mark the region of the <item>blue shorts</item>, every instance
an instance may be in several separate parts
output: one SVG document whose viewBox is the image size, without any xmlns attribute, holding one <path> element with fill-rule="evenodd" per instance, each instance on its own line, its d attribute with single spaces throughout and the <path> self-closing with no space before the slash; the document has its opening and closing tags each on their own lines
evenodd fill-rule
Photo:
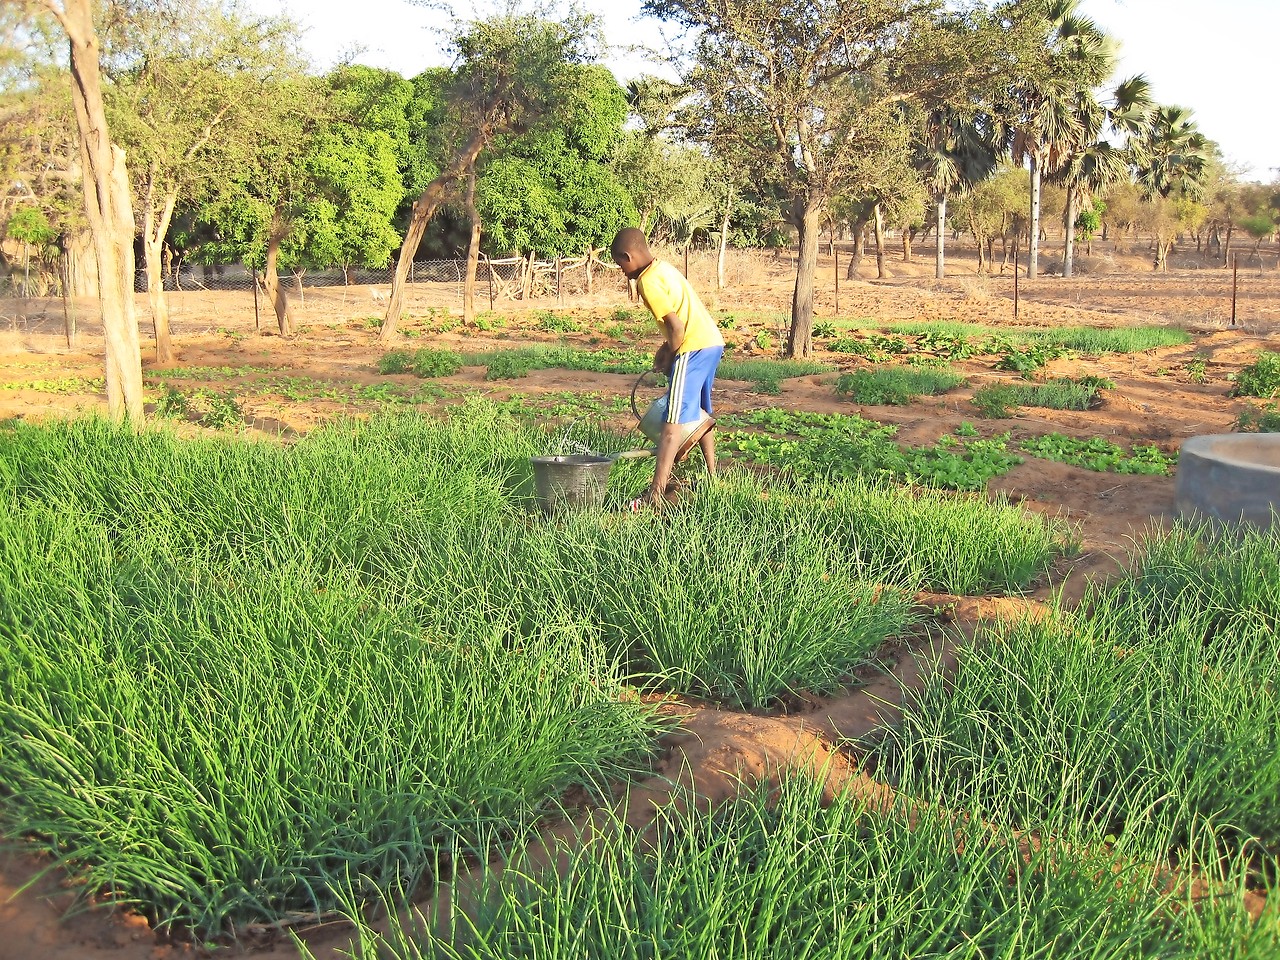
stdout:
<svg viewBox="0 0 1280 960">
<path fill-rule="evenodd" d="M 712 414 L 712 388 L 717 368 L 723 353 L 723 347 L 717 346 L 678 355 L 671 366 L 666 422 L 684 424 L 700 420 L 700 409 Z"/>
</svg>

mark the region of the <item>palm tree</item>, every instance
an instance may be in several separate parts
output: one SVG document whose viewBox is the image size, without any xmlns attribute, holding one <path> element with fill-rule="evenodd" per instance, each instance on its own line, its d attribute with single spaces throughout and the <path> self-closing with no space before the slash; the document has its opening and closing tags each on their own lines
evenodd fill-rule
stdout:
<svg viewBox="0 0 1280 960">
<path fill-rule="evenodd" d="M 923 134 L 915 147 L 914 165 L 919 172 L 936 206 L 936 277 L 941 280 L 945 274 L 945 238 L 948 195 L 954 191 L 968 189 L 990 176 L 1009 149 L 1004 129 L 988 115 L 963 112 L 947 108 L 932 110 L 925 118 Z"/>
<path fill-rule="evenodd" d="M 1031 1 L 1028 6 L 1043 23 L 1044 45 L 1041 59 L 1027 75 L 1014 84 L 1010 99 L 1014 159 L 1029 161 L 1031 182 L 1028 278 L 1034 278 L 1038 271 L 1040 219 L 1040 190 L 1042 176 L 1060 169 L 1068 156 L 1090 137 L 1081 116 L 1081 99 L 1111 76 L 1116 60 L 1115 43 L 1089 18 L 1079 12 L 1080 0 L 1049 0 L 1045 3 Z"/>
<path fill-rule="evenodd" d="M 1212 147 L 1205 135 L 1198 130 L 1190 109 L 1176 106 L 1159 106 L 1152 112 L 1150 120 L 1134 144 L 1133 154 L 1137 167 L 1137 181 L 1147 198 L 1160 197 L 1167 199 L 1172 196 L 1198 200 L 1203 192 L 1206 174 L 1212 160 Z"/>
<path fill-rule="evenodd" d="M 1099 103 L 1090 91 L 1081 91 L 1078 101 L 1078 114 L 1084 138 L 1081 144 L 1066 156 L 1057 178 L 1066 186 L 1065 239 L 1062 275 L 1066 279 L 1073 275 L 1075 226 L 1079 209 L 1099 192 L 1129 177 L 1129 157 L 1123 149 L 1104 139 L 1105 134 L 1119 136 L 1127 140 L 1139 135 L 1148 122 L 1153 107 L 1148 80 L 1140 74 L 1118 84 L 1107 104 Z"/>
<path fill-rule="evenodd" d="M 1139 136 L 1131 142 L 1130 152 L 1136 171 L 1136 179 L 1145 199 L 1159 203 L 1172 200 L 1197 202 L 1202 198 L 1214 155 L 1214 145 L 1198 130 L 1190 109 L 1174 106 L 1161 106 L 1153 110 L 1149 121 Z M 1164 270 L 1171 241 L 1170 237 L 1157 236 L 1156 269 Z"/>
</svg>

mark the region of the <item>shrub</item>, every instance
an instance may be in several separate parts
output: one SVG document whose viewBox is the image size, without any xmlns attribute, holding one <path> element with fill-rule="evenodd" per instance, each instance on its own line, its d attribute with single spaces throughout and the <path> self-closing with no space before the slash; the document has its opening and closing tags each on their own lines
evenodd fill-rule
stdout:
<svg viewBox="0 0 1280 960">
<path fill-rule="evenodd" d="M 377 368 L 380 373 L 385 375 L 406 373 L 412 370 L 413 354 L 408 351 L 391 351 L 382 355 L 377 362 Z"/>
<path fill-rule="evenodd" d="M 881 367 L 870 370 L 863 369 L 841 376 L 836 383 L 836 392 L 856 403 L 872 405 L 906 405 L 921 395 L 937 395 L 964 383 L 964 378 L 951 372 L 925 368 L 891 367 Z"/>
<path fill-rule="evenodd" d="M 536 327 L 544 332 L 561 333 L 577 332 L 581 330 L 581 324 L 570 316 L 552 311 L 539 311 L 536 315 Z"/>
<path fill-rule="evenodd" d="M 412 358 L 411 369 L 417 376 L 424 379 L 437 377 L 450 376 L 458 372 L 462 365 L 462 357 L 457 353 L 450 351 L 426 349 L 415 351 Z"/>
<path fill-rule="evenodd" d="M 421 378 L 429 378 L 452 375 L 458 371 L 464 362 L 461 356 L 456 352 L 423 348 L 416 351 L 392 351 L 385 354 L 378 360 L 378 371 L 385 375 L 411 372 Z"/>
<path fill-rule="evenodd" d="M 978 389 L 971 399 L 971 403 L 977 408 L 981 416 L 991 419 L 1001 419 L 1008 418 L 1019 404 L 1022 395 L 1015 384 L 991 384 Z"/>
<path fill-rule="evenodd" d="M 1280 394 L 1280 353 L 1262 351 L 1253 363 L 1241 370 L 1237 377 L 1235 395 L 1264 398 L 1273 398 Z"/>
<path fill-rule="evenodd" d="M 1025 379 L 1031 379 L 1033 375 L 1050 361 L 1060 355 L 1060 351 L 1035 345 L 1029 345 L 1022 349 L 1012 348 L 1007 350 L 1004 355 L 995 365 L 997 369 L 1020 373 Z"/>
<path fill-rule="evenodd" d="M 1275 402 L 1263 407 L 1249 405 L 1241 413 L 1237 423 L 1237 429 L 1246 432 L 1280 432 L 1280 407 Z"/>
<path fill-rule="evenodd" d="M 200 418 L 201 424 L 215 429 L 221 429 L 242 424 L 243 420 L 242 408 L 232 393 L 223 394 L 215 392 L 209 392 L 203 399 L 206 409 Z"/>
<path fill-rule="evenodd" d="M 163 392 L 156 402 L 155 414 L 161 418 L 176 419 L 184 419 L 190 414 L 190 402 L 187 396 L 179 390 L 171 385 L 165 385 Z"/>
<path fill-rule="evenodd" d="M 520 378 L 528 375 L 533 366 L 533 361 L 528 357 L 515 352 L 497 353 L 488 360 L 486 367 L 486 379 L 491 380 Z"/>
</svg>

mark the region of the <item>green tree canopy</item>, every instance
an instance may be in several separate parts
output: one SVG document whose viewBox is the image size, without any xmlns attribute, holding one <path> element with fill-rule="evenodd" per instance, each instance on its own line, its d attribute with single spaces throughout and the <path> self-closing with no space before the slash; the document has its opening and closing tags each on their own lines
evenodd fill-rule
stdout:
<svg viewBox="0 0 1280 960">
<path fill-rule="evenodd" d="M 620 142 L 627 113 L 626 95 L 606 67 L 582 64 L 571 69 L 577 80 L 563 109 L 531 133 L 500 140 L 479 169 L 477 205 L 487 236 L 487 247 L 494 252 L 567 254 L 607 245 L 618 229 L 636 220 L 635 205 L 610 162 Z"/>
<path fill-rule="evenodd" d="M 711 144 L 716 153 L 749 168 L 754 179 L 785 184 L 787 197 L 783 213 L 799 233 L 800 251 L 787 352 L 802 357 L 811 351 L 818 235 L 831 199 L 844 193 L 858 193 L 857 177 L 876 165 L 867 160 L 883 153 L 883 144 L 902 123 L 900 105 L 906 99 L 934 103 L 969 102 L 980 80 L 1001 73 L 1011 38 L 978 9 L 955 9 L 927 0 L 646 0 L 644 10 L 689 30 L 694 48 L 685 78 L 695 96 L 695 138 Z"/>
</svg>

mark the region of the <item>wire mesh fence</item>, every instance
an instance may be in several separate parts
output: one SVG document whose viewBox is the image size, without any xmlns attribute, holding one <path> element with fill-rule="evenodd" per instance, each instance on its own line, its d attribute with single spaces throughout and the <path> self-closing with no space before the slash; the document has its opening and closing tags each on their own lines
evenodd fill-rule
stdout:
<svg viewBox="0 0 1280 960">
<path fill-rule="evenodd" d="M 1068 280 L 1050 274 L 1032 284 L 1023 279 L 1020 292 L 1025 301 L 1091 313 L 1097 323 L 1124 316 L 1140 322 L 1230 323 L 1234 311 L 1243 323 L 1269 330 L 1280 326 L 1280 272 L 1275 260 L 1241 258 L 1237 272 L 1197 260 L 1164 274 L 1142 268 L 1142 250 L 1096 246 L 1077 260 L 1082 275 Z M 887 277 L 879 277 L 874 252 L 868 249 L 854 278 L 847 274 L 853 248 L 847 242 L 833 249 L 824 241 L 815 282 L 815 306 L 818 317 L 932 315 L 934 308 L 916 302 L 920 297 L 964 301 L 976 315 L 1013 318 L 1015 289 L 1012 265 L 1004 272 L 976 274 L 976 254 L 959 243 L 948 246 L 948 278 L 934 281 L 931 249 L 917 247 L 913 256 L 892 248 L 886 257 Z M 476 268 L 475 306 L 479 311 L 530 308 L 608 308 L 634 303 L 632 291 L 615 266 L 594 256 L 571 258 L 482 258 Z M 789 314 L 796 269 L 795 250 L 729 250 L 722 264 L 716 250 L 665 249 L 657 253 L 683 270 L 712 307 Z M 164 274 L 167 307 L 176 333 L 209 331 L 251 324 L 264 330 L 275 325 L 272 309 L 264 294 L 262 274 L 239 264 L 207 267 L 187 263 Z M 394 275 L 392 268 L 337 268 L 285 272 L 279 279 L 295 317 L 303 322 L 375 322 L 385 313 Z M 49 334 L 73 328 L 92 334 L 97 320 L 96 296 L 63 297 L 67 272 L 65 264 L 22 264 L 0 276 L 0 329 Z M 410 270 L 402 301 L 406 315 L 461 314 L 466 273 L 465 259 L 415 261 Z M 136 285 L 138 317 L 145 329 L 150 319 L 144 271 L 139 271 Z M 909 303 L 893 297 L 910 289 L 917 297 Z"/>
</svg>

